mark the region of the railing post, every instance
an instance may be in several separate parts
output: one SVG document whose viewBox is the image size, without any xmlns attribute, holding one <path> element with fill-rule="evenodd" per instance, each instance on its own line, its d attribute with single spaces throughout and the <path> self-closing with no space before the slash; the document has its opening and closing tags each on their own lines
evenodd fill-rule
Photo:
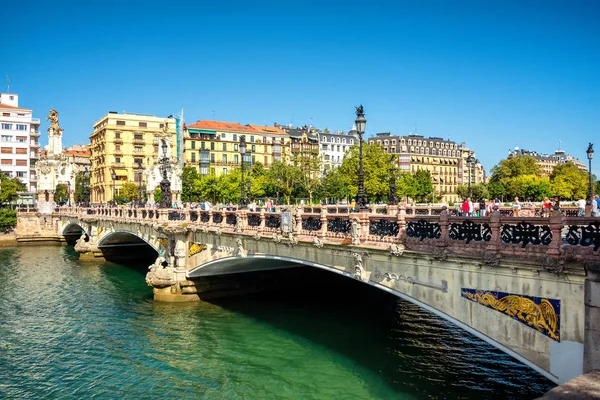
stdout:
<svg viewBox="0 0 600 400">
<path fill-rule="evenodd" d="M 185 209 L 183 210 L 184 214 L 184 219 L 187 223 L 191 222 L 190 211 L 189 209 Z"/>
<path fill-rule="evenodd" d="M 549 219 L 550 219 L 549 224 L 548 224 L 551 230 L 552 236 L 552 240 L 548 247 L 547 254 L 556 256 L 560 255 L 560 248 L 562 245 L 562 229 L 564 225 L 563 222 L 563 218 L 561 214 L 553 212 Z"/>
<path fill-rule="evenodd" d="M 439 225 L 440 223 L 441 232 L 440 241 L 438 242 L 440 247 L 444 247 L 448 246 L 448 227 L 449 223 L 448 218 L 448 213 L 447 209 L 443 209 L 440 214 Z M 431 213 L 431 208 L 429 208 L 429 212 Z"/>
<path fill-rule="evenodd" d="M 500 249 L 501 239 L 500 234 L 501 224 L 500 219 L 501 215 L 499 210 L 493 210 L 490 215 L 490 221 L 489 223 L 491 231 L 491 238 L 489 243 L 486 248 L 486 251 L 497 253 Z"/>
<path fill-rule="evenodd" d="M 395 241 L 399 243 L 403 243 L 403 239 L 406 229 L 406 209 L 405 207 L 401 207 L 398 212 L 397 216 L 397 220 L 398 226 L 399 227 L 398 234 Z"/>
<path fill-rule="evenodd" d="M 321 209 L 320 219 L 321 223 L 321 228 L 317 235 L 320 239 L 326 236 L 327 228 L 327 216 L 328 212 L 326 206 L 322 206 Z"/>
<path fill-rule="evenodd" d="M 298 207 L 295 211 L 296 225 L 294 228 L 294 232 L 297 232 L 295 233 L 300 234 L 302 231 L 302 225 L 303 219 L 302 221 L 303 211 L 303 207 Z"/>
<path fill-rule="evenodd" d="M 266 216 L 265 215 L 265 210 L 266 209 L 262 208 L 260 214 L 260 223 L 258 227 L 258 231 L 261 232 L 263 232 L 265 228 L 265 220 Z"/>
<path fill-rule="evenodd" d="M 369 212 L 362 212 L 358 214 L 358 217 L 361 229 L 360 235 L 360 239 L 363 241 L 367 241 L 370 229 L 370 217 L 371 213 Z"/>
</svg>

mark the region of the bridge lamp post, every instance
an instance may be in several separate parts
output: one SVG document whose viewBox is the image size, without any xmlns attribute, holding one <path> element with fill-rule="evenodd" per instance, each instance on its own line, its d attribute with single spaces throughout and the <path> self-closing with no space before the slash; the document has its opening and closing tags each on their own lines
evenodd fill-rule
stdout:
<svg viewBox="0 0 600 400">
<path fill-rule="evenodd" d="M 68 191 L 68 206 L 71 207 L 71 182 L 69 181 L 67 181 Z"/>
<path fill-rule="evenodd" d="M 90 201 L 90 193 L 89 186 L 90 172 L 88 167 L 86 164 L 84 171 L 83 192 L 83 199 L 84 207 L 89 207 Z"/>
<path fill-rule="evenodd" d="M 387 204 L 389 205 L 393 205 L 394 206 L 398 204 L 397 192 L 396 183 L 395 157 L 393 153 L 391 157 L 390 180 L 390 192 L 388 196 L 388 200 Z"/>
<path fill-rule="evenodd" d="M 141 161 L 139 162 L 138 163 L 138 173 L 139 185 L 138 189 L 139 193 L 139 201 L 141 202 L 143 201 L 143 197 L 142 184 L 143 183 L 142 176 L 142 165 Z"/>
<path fill-rule="evenodd" d="M 111 175 L 113 182 L 113 196 L 112 202 L 113 200 L 113 206 L 116 206 L 116 183 L 117 177 L 116 173 L 114 169 L 111 170 Z"/>
<path fill-rule="evenodd" d="M 470 153 L 468 157 L 467 157 L 468 177 L 468 196 L 470 199 L 471 195 L 471 171 L 474 161 L 475 161 L 473 155 L 471 154 Z"/>
<path fill-rule="evenodd" d="M 244 170 L 244 160 L 247 148 L 246 145 L 245 135 L 241 135 L 240 138 L 240 146 L 239 144 L 241 159 L 241 196 L 239 206 L 240 209 L 245 209 L 248 203 L 245 197 L 245 193 Z"/>
<path fill-rule="evenodd" d="M 159 208 L 172 208 L 171 191 L 171 184 L 167 177 L 169 166 L 168 147 L 166 142 L 163 138 L 161 146 L 163 153 L 163 157 L 161 160 L 161 167 L 160 167 L 163 178 L 160 183 L 161 195 L 161 199 L 159 204 Z"/>
<path fill-rule="evenodd" d="M 356 113 L 357 117 L 355 121 L 356 130 L 359 136 L 359 162 L 358 185 L 358 189 L 356 201 L 356 207 L 359 212 L 364 212 L 369 210 L 367 203 L 367 198 L 365 194 L 364 187 L 363 157 L 363 144 L 362 135 L 365 133 L 366 119 L 364 116 L 364 110 L 362 105 L 358 106 L 360 107 L 356 107 Z"/>
<path fill-rule="evenodd" d="M 592 173 L 592 160 L 594 151 L 593 148 L 593 144 L 591 143 L 590 142 L 587 151 L 587 157 L 589 161 L 589 179 L 588 198 L 592 199 L 593 194 L 593 190 Z"/>
</svg>

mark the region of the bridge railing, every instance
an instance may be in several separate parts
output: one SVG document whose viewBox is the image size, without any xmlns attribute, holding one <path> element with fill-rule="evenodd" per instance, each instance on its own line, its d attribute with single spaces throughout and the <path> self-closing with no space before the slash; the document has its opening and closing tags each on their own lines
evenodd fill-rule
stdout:
<svg viewBox="0 0 600 400">
<path fill-rule="evenodd" d="M 518 257 L 525 256 L 556 257 L 567 254 L 571 257 L 585 257 L 600 258 L 600 218 L 577 217 L 557 213 L 549 218 L 536 216 L 520 217 L 508 216 L 500 209 L 485 217 L 457 216 L 444 209 L 438 210 L 432 207 L 407 208 L 387 207 L 384 212 L 374 207 L 367 213 L 352 213 L 348 206 L 329 206 L 288 209 L 292 233 L 300 240 L 308 241 L 315 237 L 327 239 L 333 243 L 378 246 L 402 245 L 405 249 L 423 252 L 442 251 L 460 254 L 498 253 Z M 156 222 L 163 225 L 187 223 L 190 228 L 214 230 L 218 228 L 223 232 L 270 236 L 282 234 L 282 212 L 235 210 L 213 210 L 118 208 L 95 208 L 61 207 L 56 213 L 81 218 L 93 218 L 129 222 Z"/>
</svg>

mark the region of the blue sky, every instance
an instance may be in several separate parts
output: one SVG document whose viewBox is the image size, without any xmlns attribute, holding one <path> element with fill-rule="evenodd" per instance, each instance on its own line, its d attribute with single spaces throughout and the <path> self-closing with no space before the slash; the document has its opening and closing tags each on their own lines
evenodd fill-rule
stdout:
<svg viewBox="0 0 600 400">
<path fill-rule="evenodd" d="M 348 130 L 354 120 L 354 106 L 364 104 L 367 120 L 367 137 L 378 132 L 415 133 L 468 143 L 488 170 L 516 146 L 550 154 L 562 143 L 562 148 L 587 163 L 585 149 L 600 133 L 600 2 L 594 1 L 376 1 L 249 1 L 179 2 L 92 0 L 84 2 L 9 2 L 3 5 L 4 40 L 0 55 L 1 91 L 6 91 L 6 74 L 10 75 L 11 92 L 20 94 L 20 106 L 34 109 L 34 116 L 44 119 L 50 107 L 59 110 L 65 145 L 88 142 L 94 122 L 109 111 L 147 113 L 165 117 L 184 108 L 187 123 L 204 118 L 256 124 L 291 123 Z M 600 141 L 593 173 L 600 177 Z M 43 127 L 42 143 L 46 143 L 47 122 Z"/>
</svg>

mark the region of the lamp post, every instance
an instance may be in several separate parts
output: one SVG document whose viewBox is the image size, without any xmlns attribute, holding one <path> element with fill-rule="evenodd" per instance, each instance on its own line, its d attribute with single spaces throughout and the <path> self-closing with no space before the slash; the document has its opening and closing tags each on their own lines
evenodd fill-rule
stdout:
<svg viewBox="0 0 600 400">
<path fill-rule="evenodd" d="M 587 151 L 587 155 L 589 162 L 589 179 L 588 198 L 592 199 L 593 194 L 593 190 L 592 173 L 592 160 L 594 151 L 593 148 L 593 144 L 591 143 L 590 142 Z"/>
<path fill-rule="evenodd" d="M 138 163 L 138 174 L 139 184 L 138 188 L 139 194 L 139 198 L 140 204 L 143 200 L 142 181 L 142 166 L 141 159 Z"/>
<path fill-rule="evenodd" d="M 165 139 L 163 138 L 161 148 L 162 146 L 163 156 L 160 161 L 161 163 L 160 169 L 163 178 L 160 183 L 161 199 L 159 204 L 159 208 L 172 208 L 171 192 L 170 188 L 171 184 L 167 177 L 169 169 L 169 164 L 168 147 Z"/>
<path fill-rule="evenodd" d="M 474 158 L 472 154 L 468 154 L 470 155 L 467 157 L 468 177 L 468 196 L 470 199 L 471 195 L 471 169 L 474 162 Z"/>
<path fill-rule="evenodd" d="M 83 203 L 84 207 L 89 207 L 90 203 L 90 195 L 89 184 L 90 172 L 88 166 L 86 165 L 84 170 L 83 191 Z"/>
<path fill-rule="evenodd" d="M 245 197 L 245 193 L 244 172 L 244 159 L 246 152 L 246 144 L 245 135 L 241 135 L 240 138 L 240 146 L 239 144 L 241 159 L 241 196 L 239 205 L 240 209 L 245 209 L 248 203 Z"/>
<path fill-rule="evenodd" d="M 71 207 L 71 182 L 69 181 L 67 181 L 68 191 L 68 206 Z"/>
<path fill-rule="evenodd" d="M 359 212 L 364 212 L 370 210 L 367 206 L 367 198 L 365 194 L 364 187 L 363 157 L 363 143 L 362 136 L 365 132 L 366 120 L 364 116 L 364 110 L 362 105 L 358 106 L 360 107 L 356 107 L 356 113 L 357 117 L 355 121 L 356 130 L 359 136 L 359 162 L 358 185 L 358 189 L 356 201 L 356 207 Z"/>
<path fill-rule="evenodd" d="M 397 192 L 396 185 L 396 181 L 395 160 L 395 156 L 393 153 L 391 157 L 390 180 L 390 192 L 388 196 L 388 200 L 387 204 L 389 205 L 393 205 L 394 206 L 398 204 L 398 200 L 396 190 Z"/>
<path fill-rule="evenodd" d="M 279 205 L 280 200 L 279 189 L 280 174 L 278 170 L 276 177 L 277 177 L 276 196 L 276 205 Z"/>
<path fill-rule="evenodd" d="M 216 174 L 213 181 L 213 205 L 217 204 L 216 203 L 216 185 L 217 187 Z"/>
<path fill-rule="evenodd" d="M 113 182 L 113 194 L 112 198 L 113 206 L 116 206 L 116 183 L 117 177 L 116 173 L 114 169 L 111 170 L 111 175 Z"/>
</svg>

